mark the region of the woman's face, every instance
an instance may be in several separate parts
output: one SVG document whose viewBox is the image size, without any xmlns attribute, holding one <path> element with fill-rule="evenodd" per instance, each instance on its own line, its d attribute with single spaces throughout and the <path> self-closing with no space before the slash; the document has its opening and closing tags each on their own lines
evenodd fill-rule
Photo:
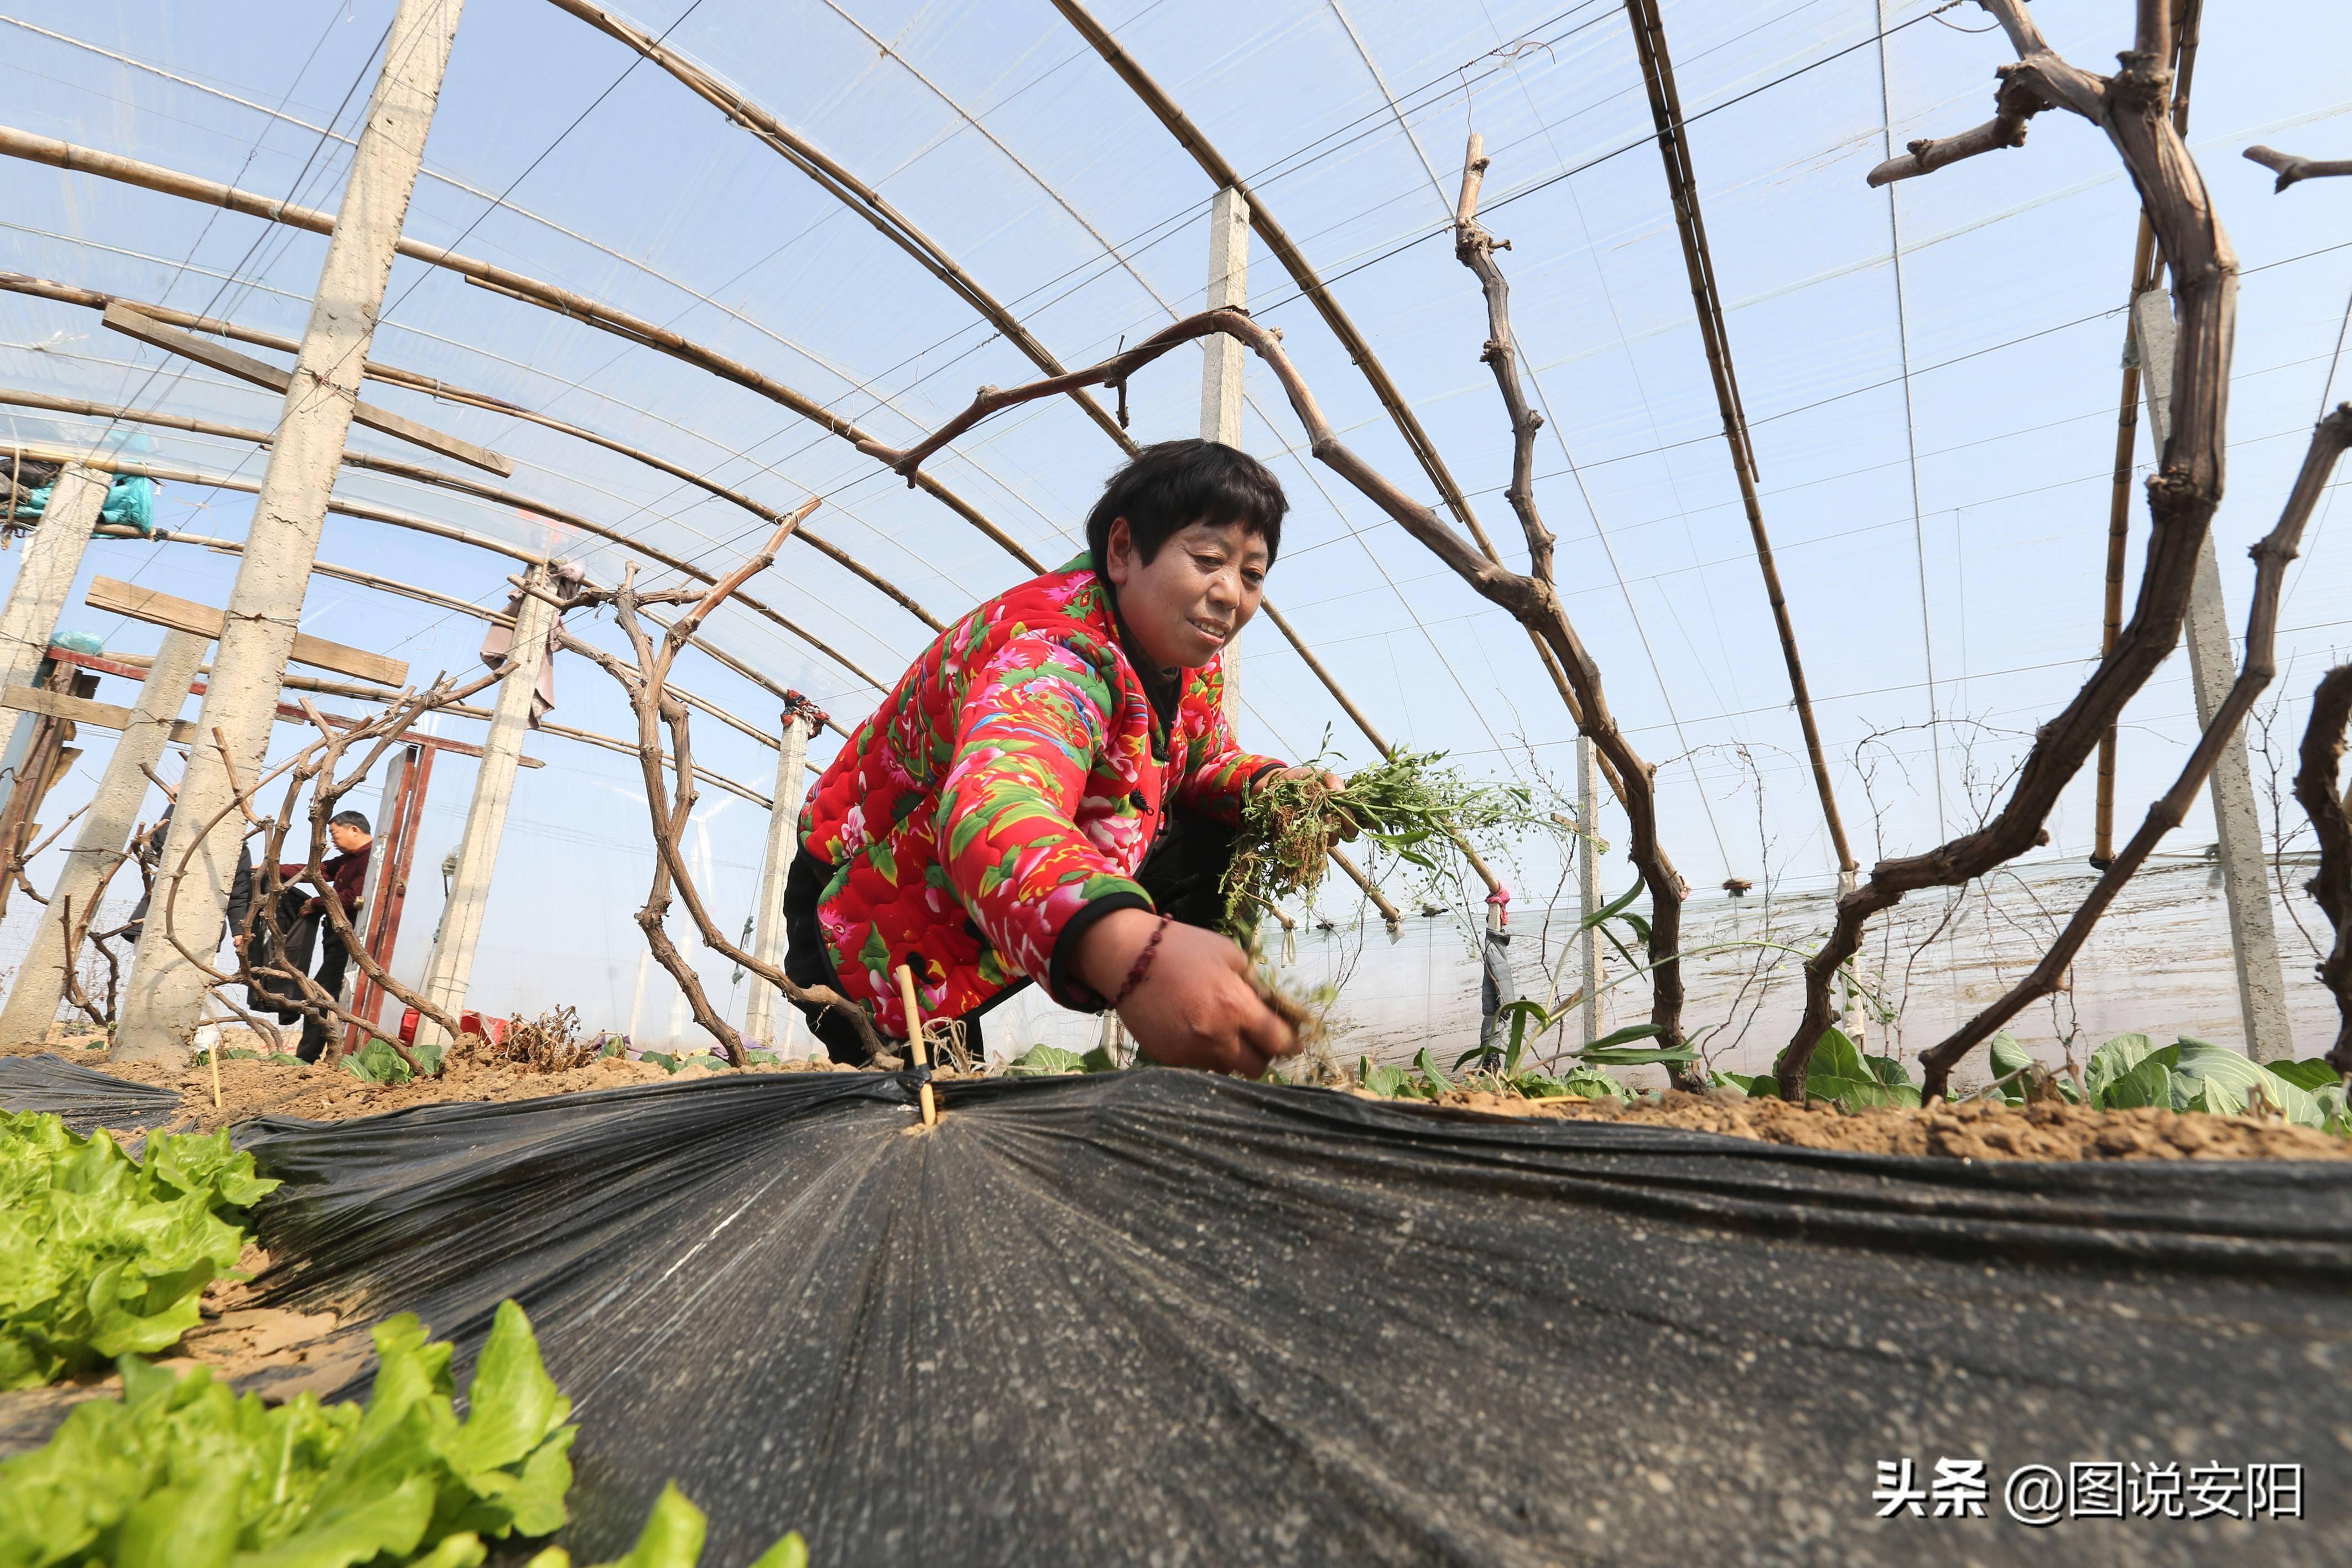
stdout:
<svg viewBox="0 0 2352 1568">
<path fill-rule="evenodd" d="M 1107 565 L 1125 621 L 1149 657 L 1162 668 L 1200 668 L 1234 638 L 1258 610 L 1271 558 L 1264 538 L 1235 523 L 1195 522 L 1171 535 L 1148 564 L 1139 559 L 1126 518 L 1116 518 L 1109 533 Z"/>
</svg>

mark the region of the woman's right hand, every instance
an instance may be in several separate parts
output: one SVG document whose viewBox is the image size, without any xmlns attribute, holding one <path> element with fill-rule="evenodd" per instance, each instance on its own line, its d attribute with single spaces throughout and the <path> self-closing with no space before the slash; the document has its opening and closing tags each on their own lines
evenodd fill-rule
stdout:
<svg viewBox="0 0 2352 1568">
<path fill-rule="evenodd" d="M 1168 921 L 1144 977 L 1117 1010 L 1142 1052 L 1163 1065 L 1195 1068 L 1254 1078 L 1263 1075 L 1270 1061 L 1295 1053 L 1300 1048 L 1289 1025 L 1264 1003 L 1251 980 L 1247 956 L 1236 943 L 1212 931 Z M 1122 909 L 1103 916 L 1082 935 L 1075 966 L 1087 984 L 1104 998 L 1117 997 L 1141 952 L 1160 925 L 1160 916 L 1144 909 Z"/>
</svg>

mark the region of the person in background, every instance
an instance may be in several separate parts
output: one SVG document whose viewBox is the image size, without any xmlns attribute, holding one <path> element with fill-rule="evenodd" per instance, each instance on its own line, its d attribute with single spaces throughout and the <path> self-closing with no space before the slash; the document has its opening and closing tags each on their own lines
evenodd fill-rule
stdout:
<svg viewBox="0 0 2352 1568">
<path fill-rule="evenodd" d="M 323 894 L 289 884 L 278 893 L 278 926 L 284 931 L 283 963 L 309 975 L 331 997 L 340 997 L 350 953 L 325 916 Z M 356 925 L 373 843 L 370 821 L 359 811 L 344 810 L 330 819 L 329 836 L 339 853 L 321 862 L 321 868 L 348 920 Z M 279 1022 L 303 1021 L 298 1055 L 304 1062 L 316 1062 L 321 1056 L 331 1030 L 323 1020 L 286 1004 L 293 998 L 257 983 L 247 988 L 255 1010 L 275 1009 Z M 232 932 L 241 955 L 247 951 L 241 909 L 232 910 Z M 289 883 L 307 871 L 306 862 L 280 865 L 280 883 Z M 257 927 L 256 938 L 267 943 L 268 930 Z M 319 955 L 316 971 L 310 968 L 314 950 Z M 298 990 L 287 981 L 287 994 Z"/>
<path fill-rule="evenodd" d="M 1276 476 L 1254 458 L 1223 444 L 1183 439 L 1150 445 L 1112 478 L 1087 521 L 1087 554 L 983 603 L 932 643 L 811 788 L 784 899 L 787 977 L 801 986 L 828 985 L 864 1007 L 886 1037 L 908 1034 L 895 970 L 911 967 L 924 1019 L 960 1019 L 976 1056 L 981 1013 L 1033 981 L 1067 1009 L 1117 1011 L 1143 1053 L 1158 1062 L 1255 1075 L 1297 1048 L 1291 1028 L 1261 999 L 1243 948 L 1217 930 L 1218 892 L 1244 799 L 1286 764 L 1241 750 L 1224 716 L 1221 654 L 1257 612 L 1287 505 Z M 866 1060 L 853 1026 L 826 1008 L 802 1006 L 835 1061 Z"/>
</svg>

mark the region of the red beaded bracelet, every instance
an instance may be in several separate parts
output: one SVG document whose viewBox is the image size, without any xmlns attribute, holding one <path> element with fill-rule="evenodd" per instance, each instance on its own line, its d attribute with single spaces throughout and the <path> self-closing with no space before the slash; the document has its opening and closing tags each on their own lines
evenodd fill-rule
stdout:
<svg viewBox="0 0 2352 1568">
<path fill-rule="evenodd" d="M 1145 977 L 1150 966 L 1171 917 L 1162 915 L 1159 924 L 1139 952 L 1118 994 L 1112 998 L 1111 1007 L 1115 1009 L 1123 1004 Z"/>
</svg>

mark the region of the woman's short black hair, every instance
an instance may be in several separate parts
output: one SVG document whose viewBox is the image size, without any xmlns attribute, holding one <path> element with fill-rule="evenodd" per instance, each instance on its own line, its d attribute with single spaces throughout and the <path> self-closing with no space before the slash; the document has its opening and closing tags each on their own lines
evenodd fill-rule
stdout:
<svg viewBox="0 0 2352 1568">
<path fill-rule="evenodd" d="M 1279 549 L 1281 524 L 1288 505 L 1277 479 L 1265 465 L 1237 448 L 1202 439 L 1179 439 L 1147 445 L 1112 477 L 1087 520 L 1087 537 L 1096 571 L 1106 571 L 1111 524 L 1124 516 L 1139 559 L 1148 565 L 1169 537 L 1197 521 L 1240 524 L 1245 532 L 1264 538 L 1270 564 Z"/>
<path fill-rule="evenodd" d="M 360 811 L 348 810 L 335 813 L 330 820 L 330 826 L 342 826 L 353 828 L 362 833 L 373 833 L 369 819 Z"/>
</svg>

